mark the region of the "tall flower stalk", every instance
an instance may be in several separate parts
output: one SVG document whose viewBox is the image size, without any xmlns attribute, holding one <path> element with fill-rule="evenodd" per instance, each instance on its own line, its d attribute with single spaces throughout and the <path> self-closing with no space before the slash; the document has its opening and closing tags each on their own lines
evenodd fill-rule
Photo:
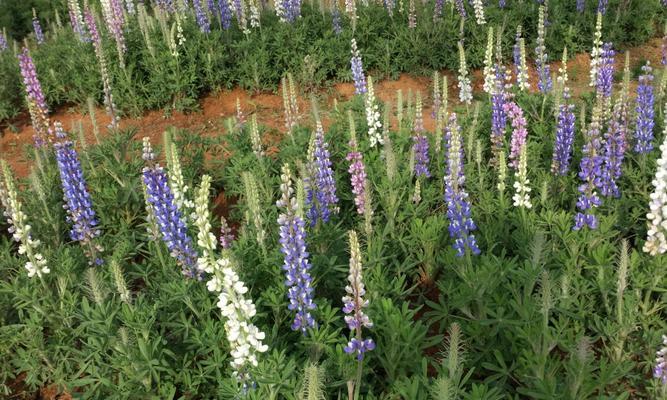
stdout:
<svg viewBox="0 0 667 400">
<path fill-rule="evenodd" d="M 26 98 L 33 127 L 35 131 L 34 140 L 36 145 L 40 146 L 53 139 L 52 137 L 48 115 L 48 109 L 42 89 L 41 84 L 38 78 L 33 60 L 29 53 L 28 49 L 24 47 L 22 51 L 18 56 L 20 71 L 26 93 Z"/>
<path fill-rule="evenodd" d="M 528 133 L 526 127 L 526 120 L 524 116 L 523 111 L 515 102 L 511 101 L 504 104 L 504 111 L 509 119 L 511 120 L 511 125 L 513 129 L 510 146 L 510 164 L 514 169 L 518 168 L 519 160 L 521 149 L 525 144 Z"/>
<path fill-rule="evenodd" d="M 445 193 L 444 197 L 447 208 L 447 217 L 449 221 L 449 236 L 454 239 L 453 247 L 456 251 L 457 256 L 461 257 L 465 255 L 467 249 L 474 254 L 480 253 L 473 231 L 477 228 L 471 217 L 471 211 L 467 193 L 464 188 L 465 178 L 463 167 L 463 149 L 460 128 L 457 121 L 456 113 L 452 113 L 445 131 L 445 136 L 447 153 L 446 164 L 446 171 L 444 179 Z"/>
<path fill-rule="evenodd" d="M 639 84 L 637 88 L 636 105 L 635 111 L 637 116 L 636 120 L 635 135 L 635 144 L 634 149 L 637 154 L 648 154 L 653 148 L 653 141 L 654 137 L 653 133 L 654 123 L 654 96 L 652 83 L 653 79 L 652 69 L 648 61 L 642 68 L 642 74 L 639 78 Z"/>
<path fill-rule="evenodd" d="M 555 140 L 551 168 L 553 174 L 565 176 L 569 170 L 575 133 L 575 121 L 574 106 L 569 103 L 569 89 L 565 86 L 563 92 L 563 101 L 559 107 L 559 112 L 557 118 L 556 138 Z"/>
<path fill-rule="evenodd" d="M 350 164 L 348 170 L 350 174 L 351 183 L 355 206 L 358 214 L 363 216 L 365 207 L 365 184 L 367 176 L 365 170 L 362 153 L 359 151 L 356 136 L 356 131 L 353 117 L 352 116 L 351 111 L 348 111 L 350 126 L 350 137 L 349 145 L 350 151 L 346 154 L 346 159 Z"/>
<path fill-rule="evenodd" d="M 356 39 L 353 38 L 351 41 L 351 58 L 350 62 L 352 75 L 354 82 L 355 90 L 355 94 L 365 94 L 367 90 L 366 85 L 366 80 L 365 75 L 363 69 L 363 65 L 360 53 L 357 47 Z"/>
<path fill-rule="evenodd" d="M 44 34 L 39 20 L 36 13 L 35 9 L 33 7 L 33 17 L 32 22 L 36 40 L 39 45 L 43 44 L 45 40 Z"/>
<path fill-rule="evenodd" d="M 520 91 L 524 91 L 530 89 L 528 71 L 526 60 L 525 40 L 522 36 L 522 28 L 520 24 L 517 29 L 515 44 L 513 50 L 513 60 L 514 62 L 517 86 Z"/>
<path fill-rule="evenodd" d="M 310 163 L 310 170 L 313 174 L 307 178 L 307 194 L 306 201 L 308 218 L 313 226 L 320 220 L 324 223 L 329 221 L 331 214 L 338 214 L 338 199 L 336 195 L 336 188 L 330 158 L 330 154 L 328 149 L 329 145 L 324 138 L 324 132 L 320 121 L 317 121 L 317 125 L 315 134 L 314 151 L 313 158 Z"/>
<path fill-rule="evenodd" d="M 649 211 L 647 214 L 648 226 L 647 239 L 643 247 L 643 251 L 652 255 L 663 254 L 667 251 L 667 135 L 665 135 L 665 140 L 660 147 L 661 155 L 657 162 L 657 168 L 655 176 L 652 182 L 653 190 L 649 197 Z M 664 132 L 667 133 L 667 127 Z M 667 103 L 665 107 L 667 110 Z"/>
<path fill-rule="evenodd" d="M 514 182 L 515 193 L 513 197 L 514 207 L 525 208 L 531 209 L 532 205 L 530 197 L 531 188 L 528 186 L 530 182 L 527 176 L 527 161 L 528 157 L 527 152 L 527 145 L 525 142 L 520 148 L 518 167 L 515 174 L 515 184 Z"/>
<path fill-rule="evenodd" d="M 538 27 L 537 46 L 535 50 L 536 56 L 535 60 L 538 78 L 538 88 L 543 93 L 547 93 L 551 91 L 552 87 L 552 82 L 549 63 L 548 65 L 548 56 L 546 52 L 545 39 L 546 34 L 545 15 L 545 7 L 540 5 L 538 17 Z"/>
<path fill-rule="evenodd" d="M 472 100 L 472 88 L 469 76 L 468 75 L 468 68 L 467 66 L 465 52 L 462 41 L 458 41 L 459 57 L 459 71 L 458 79 L 459 95 L 459 99 L 461 102 L 469 105 Z"/>
<path fill-rule="evenodd" d="M 381 117 L 375 95 L 374 90 L 372 77 L 369 75 L 367 79 L 367 91 L 365 94 L 365 109 L 370 147 L 375 147 L 379 142 L 380 146 L 383 142 L 382 133 L 382 126 Z"/>
<path fill-rule="evenodd" d="M 50 272 L 47 261 L 39 251 L 40 241 L 33 238 L 31 232 L 32 228 L 28 222 L 26 214 L 22 210 L 22 205 L 18 198 L 18 193 L 14 181 L 13 174 L 8 165 L 3 159 L 0 159 L 0 169 L 2 173 L 0 177 L 0 203 L 4 209 L 3 213 L 6 218 L 12 238 L 19 244 L 18 254 L 26 256 L 27 260 L 25 267 L 30 278 L 36 276 L 40 278 L 45 274 Z"/>
<path fill-rule="evenodd" d="M 92 207 L 92 201 L 78 156 L 72 142 L 68 140 L 60 123 L 56 121 L 54 128 L 58 142 L 54 144 L 56 159 L 59 171 L 64 200 L 64 207 L 67 213 L 67 220 L 71 225 L 70 236 L 72 240 L 80 242 L 89 260 L 89 265 L 101 265 L 103 261 L 98 257 L 103 248 L 95 243 L 95 239 L 100 236 L 101 232 L 96 214 Z"/>
<path fill-rule="evenodd" d="M 283 270 L 286 276 L 285 284 L 288 288 L 289 310 L 296 312 L 295 319 L 291 326 L 292 330 L 298 330 L 305 334 L 307 329 L 315 326 L 315 321 L 310 312 L 316 308 L 313 297 L 312 279 L 310 275 L 311 264 L 308 259 L 309 255 L 306 248 L 306 238 L 305 223 L 298 210 L 298 203 L 294 195 L 294 190 L 292 186 L 292 176 L 289 165 L 285 164 L 282 168 L 281 181 L 281 198 L 275 203 L 281 211 L 278 220 L 280 227 L 280 237 L 281 251 L 284 256 Z"/>
<path fill-rule="evenodd" d="M 429 169 L 429 144 L 428 139 L 425 134 L 423 123 L 423 115 L 421 95 L 418 92 L 416 105 L 415 122 L 413 128 L 413 151 L 415 159 L 414 172 L 418 179 L 422 177 L 427 178 L 431 176 Z"/>
<path fill-rule="evenodd" d="M 602 14 L 598 12 L 596 20 L 596 25 L 594 33 L 593 45 L 590 54 L 591 59 L 589 72 L 590 80 L 589 86 L 595 87 L 597 83 L 597 77 L 600 59 L 601 50 L 602 44 Z"/>
<path fill-rule="evenodd" d="M 498 155 L 502 150 L 507 120 L 507 116 L 504 108 L 506 97 L 504 89 L 504 78 L 500 66 L 496 66 L 494 82 L 494 88 L 491 97 L 491 142 L 492 162 L 496 163 L 498 159 Z"/>
<path fill-rule="evenodd" d="M 579 210 L 575 216 L 575 221 L 574 230 L 579 230 L 585 227 L 592 229 L 597 229 L 598 223 L 597 217 L 594 213 L 594 209 L 601 205 L 601 200 L 597 193 L 597 189 L 600 185 L 601 168 L 603 160 L 600 136 L 601 115 L 602 111 L 599 102 L 594 106 L 592 120 L 588 128 L 584 134 L 583 156 L 580 163 L 579 177 L 582 182 L 578 188 L 580 195 L 576 205 Z"/>
</svg>

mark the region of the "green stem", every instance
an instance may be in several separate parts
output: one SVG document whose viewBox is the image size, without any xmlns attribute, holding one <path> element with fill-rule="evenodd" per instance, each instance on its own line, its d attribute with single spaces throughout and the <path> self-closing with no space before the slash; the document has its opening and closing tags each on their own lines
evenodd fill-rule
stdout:
<svg viewBox="0 0 667 400">
<path fill-rule="evenodd" d="M 360 389 L 362 374 L 363 363 L 363 359 L 358 361 L 355 383 L 354 400 L 358 400 L 359 398 L 360 393 Z"/>
</svg>

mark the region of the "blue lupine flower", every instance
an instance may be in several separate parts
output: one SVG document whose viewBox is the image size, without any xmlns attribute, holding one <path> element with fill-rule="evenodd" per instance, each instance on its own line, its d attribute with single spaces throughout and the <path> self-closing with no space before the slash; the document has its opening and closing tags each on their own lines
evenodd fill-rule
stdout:
<svg viewBox="0 0 667 400">
<path fill-rule="evenodd" d="M 471 211 L 468 199 L 468 195 L 464 188 L 465 178 L 463 168 L 463 150 L 460 132 L 456 114 L 452 113 L 448 124 L 445 129 L 445 147 L 447 151 L 447 166 L 444 180 L 445 186 L 444 198 L 447 206 L 447 217 L 449 221 L 449 236 L 455 240 L 453 247 L 456 251 L 457 256 L 461 257 L 465 255 L 466 248 L 476 255 L 480 253 L 475 237 L 471 232 L 477 229 L 471 217 Z"/>
<path fill-rule="evenodd" d="M 230 8 L 227 0 L 219 0 L 219 8 L 221 24 L 223 29 L 228 30 L 231 26 L 232 12 Z"/>
<path fill-rule="evenodd" d="M 552 160 L 552 173 L 563 176 L 566 175 L 569 169 L 575 132 L 575 121 L 574 106 L 567 102 L 569 95 L 566 87 L 564 93 L 564 101 L 559 107 L 559 113 L 557 119 L 557 127 Z"/>
<path fill-rule="evenodd" d="M 352 76 L 354 81 L 355 90 L 355 94 L 365 94 L 367 90 L 366 85 L 366 79 L 364 74 L 362 61 L 359 50 L 358 51 L 356 40 L 353 38 L 351 41 L 351 52 L 352 56 L 350 61 L 351 65 Z"/>
<path fill-rule="evenodd" d="M 623 104 L 619 102 L 615 105 L 605 136 L 605 143 L 602 168 L 601 173 L 601 184 L 600 191 L 603 196 L 609 196 L 620 197 L 620 192 L 617 184 L 617 180 L 622 175 L 622 166 L 626 145 L 625 141 L 626 135 L 622 114 Z"/>
<path fill-rule="evenodd" d="M 148 164 L 143 170 L 143 182 L 146 187 L 147 199 L 152 207 L 162 238 L 170 252 L 171 256 L 175 258 L 185 276 L 201 278 L 201 272 L 197 270 L 197 254 L 192 245 L 192 241 L 187 232 L 187 228 L 183 218 L 174 200 L 174 195 L 168 184 L 168 177 L 163 168 L 154 162 L 155 158 L 147 138 L 144 138 L 143 160 Z"/>
<path fill-rule="evenodd" d="M 330 158 L 330 154 L 328 150 L 328 144 L 324 139 L 324 132 L 321 124 L 318 120 L 316 130 L 314 148 L 314 154 L 313 159 L 310 164 L 310 170 L 312 174 L 307 180 L 307 189 L 306 204 L 308 209 L 307 215 L 313 227 L 320 218 L 324 222 L 328 222 L 331 214 L 338 212 L 336 190 Z"/>
<path fill-rule="evenodd" d="M 614 68 L 614 60 L 615 52 L 612 47 L 612 43 L 604 43 L 601 50 L 598 67 L 597 80 L 596 84 L 598 93 L 599 93 L 606 98 L 610 98 L 612 91 Z"/>
<path fill-rule="evenodd" d="M 577 207 L 580 211 L 576 214 L 574 230 L 579 230 L 585 227 L 592 229 L 596 229 L 598 225 L 597 217 L 593 213 L 593 209 L 601 205 L 601 200 L 597 194 L 596 189 L 601 186 L 601 170 L 603 159 L 601 152 L 599 117 L 594 115 L 589 128 L 585 134 L 585 143 L 583 149 L 583 156 L 580 163 L 580 168 L 579 177 L 583 182 L 578 188 L 580 195 L 576 204 Z M 593 113 L 600 113 L 597 109 Z"/>
<path fill-rule="evenodd" d="M 444 0 L 436 0 L 434 6 L 434 12 L 433 17 L 434 21 L 441 18 L 442 16 L 443 9 L 444 5 Z"/>
<path fill-rule="evenodd" d="M 8 50 L 7 38 L 5 36 L 3 32 L 0 32 L 0 52 L 2 52 Z"/>
<path fill-rule="evenodd" d="M 339 11 L 336 7 L 333 11 L 332 16 L 332 22 L 334 33 L 339 36 L 342 32 L 341 22 L 340 13 Z"/>
<path fill-rule="evenodd" d="M 637 88 L 636 107 L 636 111 L 637 115 L 635 133 L 635 144 L 634 149 L 637 154 L 648 154 L 653 148 L 653 141 L 654 137 L 653 133 L 654 123 L 654 96 L 652 83 L 653 79 L 652 69 L 648 61 L 642 68 L 642 74 L 639 78 L 639 84 Z"/>
<path fill-rule="evenodd" d="M 196 20 L 200 28 L 201 32 L 206 34 L 210 33 L 210 22 L 208 16 L 202 7 L 201 0 L 193 0 L 193 5 L 195 12 Z"/>
<path fill-rule="evenodd" d="M 462 0 L 455 0 L 455 5 L 458 12 L 461 18 L 465 19 L 467 17 L 467 13 L 465 9 L 464 1 Z"/>
<path fill-rule="evenodd" d="M 45 39 L 44 36 L 43 32 L 39 19 L 35 16 L 34 16 L 32 21 L 36 39 L 38 44 L 43 44 Z"/>
<path fill-rule="evenodd" d="M 585 8 L 585 0 L 577 0 L 576 2 L 576 6 L 577 12 L 582 13 L 584 12 Z"/>
<path fill-rule="evenodd" d="M 506 0 L 499 0 L 499 8 L 501 8 L 501 9 L 506 7 Z"/>
<path fill-rule="evenodd" d="M 491 97 L 492 106 L 491 123 L 491 144 L 493 157 L 496 161 L 497 153 L 502 149 L 507 119 L 504 109 L 505 97 L 504 88 L 505 76 L 500 66 L 496 65 L 495 72 L 495 87 Z"/>
<path fill-rule="evenodd" d="M 57 141 L 54 145 L 55 152 L 64 198 L 64 208 L 67 212 L 67 221 L 72 224 L 70 235 L 72 240 L 81 242 L 87 255 L 92 263 L 99 265 L 103 261 L 96 255 L 102 249 L 94 244 L 92 240 L 100 235 L 99 223 L 92 207 L 92 202 L 83 173 L 80 161 L 71 141 L 67 140 L 61 124 L 57 121 L 54 125 Z"/>
<path fill-rule="evenodd" d="M 429 165 L 429 143 L 427 138 L 423 133 L 418 133 L 412 137 L 413 141 L 413 148 L 415 160 L 414 168 L 414 172 L 417 177 L 424 177 L 428 178 L 431 176 L 428 165 Z"/>
<path fill-rule="evenodd" d="M 605 15 L 607 10 L 608 2 L 608 0 L 598 0 L 598 5 L 597 12 L 598 12 L 603 15 Z"/>
<path fill-rule="evenodd" d="M 293 195 L 291 172 L 286 164 L 282 169 L 281 180 L 281 197 L 275 204 L 282 209 L 277 222 L 280 226 L 280 237 L 281 251 L 284 256 L 284 263 L 282 268 L 286 275 L 285 285 L 288 287 L 289 309 L 297 312 L 295 318 L 291 326 L 292 330 L 300 330 L 305 334 L 307 329 L 315 326 L 315 322 L 309 311 L 316 308 L 313 297 L 312 279 L 310 275 L 311 264 L 308 259 L 309 255 L 306 246 L 306 233 L 304 220 L 297 212 L 297 202 Z"/>
</svg>

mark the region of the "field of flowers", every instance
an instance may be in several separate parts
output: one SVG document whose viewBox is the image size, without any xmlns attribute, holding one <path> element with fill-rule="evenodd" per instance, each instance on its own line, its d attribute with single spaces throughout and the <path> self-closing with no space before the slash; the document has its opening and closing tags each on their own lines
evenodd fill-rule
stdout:
<svg viewBox="0 0 667 400">
<path fill-rule="evenodd" d="M 519 399 L 667 399 L 667 119 L 667 32 L 664 1 L 461 0 L 307 3 L 294 0 L 171 1 L 67 0 L 68 22 L 58 16 L 47 27 L 35 16 L 33 33 L 20 43 L 0 34 L 0 120 L 29 114 L 34 145 L 25 150 L 31 166 L 29 177 L 17 176 L 12 158 L 0 160 L 0 341 L 0 397 L 14 399 Z M 160 139 L 137 136 L 137 127 L 121 127 L 122 118 L 152 109 L 195 110 L 202 93 L 237 85 L 254 90 L 276 88 L 284 103 L 280 130 L 266 126 L 240 102 L 218 135 L 201 135 L 190 130 L 168 129 Z M 429 93 L 398 90 L 387 103 L 376 96 L 377 79 L 406 71 L 432 75 Z M 93 129 L 67 131 L 52 110 L 65 104 L 89 110 Z M 633 59 L 623 48 L 650 40 L 663 31 L 661 55 L 653 62 Z M 355 82 L 351 99 L 324 105 L 317 88 L 342 80 Z M 580 50 L 591 52 L 587 71 L 569 71 L 567 59 Z M 95 103 L 104 104 L 110 125 L 96 124 Z M 586 74 L 587 89 L 570 87 L 575 73 Z M 480 90 L 475 90 L 472 67 L 482 68 Z"/>
</svg>

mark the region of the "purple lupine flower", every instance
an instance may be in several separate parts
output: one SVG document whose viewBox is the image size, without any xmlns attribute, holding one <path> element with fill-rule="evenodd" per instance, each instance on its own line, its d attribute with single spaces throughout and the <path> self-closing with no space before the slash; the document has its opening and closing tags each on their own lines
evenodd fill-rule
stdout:
<svg viewBox="0 0 667 400">
<path fill-rule="evenodd" d="M 579 211 L 575 216 L 575 221 L 574 230 L 579 230 L 585 227 L 592 229 L 597 229 L 598 223 L 597 217 L 593 214 L 593 210 L 601 205 L 601 200 L 595 190 L 602 185 L 600 178 L 603 159 L 601 153 L 599 116 L 600 110 L 594 110 L 594 114 L 593 119 L 588 129 L 585 133 L 585 143 L 583 147 L 583 156 L 580 163 L 580 171 L 578 175 L 583 182 L 578 188 L 580 195 L 576 204 Z"/>
<path fill-rule="evenodd" d="M 295 21 L 301 16 L 301 0 L 284 0 L 284 6 L 286 13 L 285 17 L 288 22 L 291 23 Z"/>
<path fill-rule="evenodd" d="M 584 12 L 585 8 L 585 0 L 577 0 L 576 2 L 576 6 L 577 12 L 582 13 Z"/>
<path fill-rule="evenodd" d="M 433 19 L 434 21 L 438 19 L 442 18 L 443 9 L 444 5 L 444 0 L 436 0 L 434 6 L 434 10 Z"/>
<path fill-rule="evenodd" d="M 244 13 L 243 4 L 242 0 L 233 0 L 234 9 L 237 21 L 238 24 L 241 25 Z"/>
<path fill-rule="evenodd" d="M 518 165 L 521 148 L 525 145 L 526 139 L 528 133 L 526 127 L 526 120 L 524 116 L 523 111 L 515 102 L 510 101 L 503 104 L 503 109 L 508 118 L 510 118 L 513 130 L 511 138 L 510 149 L 510 165 L 517 169 Z"/>
<path fill-rule="evenodd" d="M 281 251 L 284 256 L 284 263 L 282 268 L 285 272 L 286 276 L 285 284 L 288 288 L 289 310 L 296 310 L 295 318 L 291 326 L 292 330 L 299 330 L 306 334 L 307 329 L 315 326 L 315 322 L 309 311 L 316 308 L 313 298 L 312 280 L 310 273 L 311 265 L 308 258 L 309 254 L 307 250 L 305 223 L 297 211 L 297 200 L 293 197 L 292 178 L 288 165 L 283 165 L 281 179 L 281 197 L 276 204 L 282 211 L 277 221 L 280 226 L 280 237 Z"/>
<path fill-rule="evenodd" d="M 559 107 L 559 113 L 557 119 L 557 125 L 551 169 L 553 174 L 565 176 L 569 170 L 575 132 L 575 121 L 574 106 L 568 103 L 569 96 L 569 92 L 566 87 L 563 94 L 564 101 Z"/>
<path fill-rule="evenodd" d="M 61 124 L 57 121 L 54 126 L 56 136 L 59 141 L 54 146 L 56 159 L 59 171 L 64 200 L 65 204 L 63 206 L 67 213 L 67 222 L 71 223 L 70 236 L 72 240 L 81 242 L 91 265 L 100 265 L 103 261 L 96 255 L 103 249 L 93 243 L 94 239 L 100 235 L 99 223 L 92 207 L 92 202 L 83 173 L 80 161 L 71 141 L 67 140 Z"/>
<path fill-rule="evenodd" d="M 504 108 L 505 100 L 504 85 L 505 77 L 501 70 L 500 66 L 496 65 L 495 71 L 495 87 L 491 97 L 492 106 L 491 121 L 491 146 L 494 162 L 497 161 L 497 154 L 501 151 L 505 134 L 505 130 L 507 118 Z"/>
<path fill-rule="evenodd" d="M 32 20 L 33 27 L 36 39 L 38 44 L 43 44 L 45 40 L 44 35 L 39 19 L 35 15 Z"/>
<path fill-rule="evenodd" d="M 148 138 L 144 138 L 143 159 L 147 163 L 142 172 L 142 180 L 146 187 L 147 199 L 153 210 L 163 241 L 169 250 L 171 255 L 182 269 L 183 274 L 188 277 L 201 279 L 201 272 L 197 268 L 197 254 L 192 245 L 192 241 L 187 232 L 187 227 L 180 211 L 175 202 L 173 193 L 168 183 L 168 176 L 162 167 L 155 162 L 155 156 L 150 145 Z"/>
<path fill-rule="evenodd" d="M 210 22 L 208 16 L 202 7 L 201 0 L 193 0 L 193 5 L 195 12 L 196 20 L 201 32 L 206 34 L 210 33 Z"/>
<path fill-rule="evenodd" d="M 598 12 L 603 15 L 605 15 L 607 10 L 608 2 L 608 0 L 598 0 L 598 5 L 597 12 Z"/>
<path fill-rule="evenodd" d="M 656 364 L 653 372 L 654 378 L 659 379 L 662 385 L 667 385 L 667 335 L 662 335 L 662 346 L 656 353 Z"/>
<path fill-rule="evenodd" d="M 415 160 L 414 168 L 414 172 L 417 177 L 423 177 L 428 178 L 431 176 L 428 165 L 430 161 L 429 158 L 429 145 L 428 138 L 424 134 L 420 132 L 416 132 L 416 134 L 412 137 L 413 141 L 413 149 Z"/>
<path fill-rule="evenodd" d="M 653 79 L 652 69 L 648 61 L 642 68 L 642 75 L 639 76 L 639 84 L 637 88 L 636 105 L 635 109 L 637 114 L 636 120 L 635 137 L 635 144 L 634 149 L 637 154 L 648 154 L 653 148 L 654 109 L 654 96 L 652 83 Z"/>
<path fill-rule="evenodd" d="M 223 249 L 229 249 L 232 245 L 234 240 L 234 236 L 232 230 L 227 221 L 224 217 L 221 217 L 221 223 L 219 240 L 220 244 Z"/>
<path fill-rule="evenodd" d="M 24 47 L 21 54 L 18 55 L 20 71 L 25 88 L 27 101 L 33 127 L 35 131 L 34 141 L 37 146 L 43 145 L 47 140 L 52 141 L 51 134 L 50 123 L 48 117 L 49 112 L 41 86 L 40 82 L 37 76 L 35 66 L 27 48 Z"/>
<path fill-rule="evenodd" d="M 314 148 L 314 155 L 310 167 L 312 174 L 307 180 L 307 190 L 306 203 L 308 208 L 307 215 L 313 227 L 320 218 L 324 222 L 328 222 L 331 214 L 338 212 L 336 190 L 328 148 L 328 144 L 324 139 L 324 132 L 321 124 L 318 120 L 316 130 Z"/>
<path fill-rule="evenodd" d="M 212 16 L 215 16 L 218 12 L 217 5 L 215 0 L 207 0 L 207 7 Z"/>
<path fill-rule="evenodd" d="M 332 22 L 334 33 L 339 36 L 342 32 L 341 20 L 340 15 L 338 8 L 333 9 L 332 18 Z"/>
<path fill-rule="evenodd" d="M 349 143 L 351 151 L 347 154 L 346 159 L 347 161 L 351 162 L 348 171 L 351 176 L 351 180 L 352 192 L 355 196 L 354 200 L 356 208 L 358 214 L 363 215 L 365 210 L 365 184 L 367 176 L 365 170 L 362 154 L 358 150 L 356 140 L 352 139 Z"/>
<path fill-rule="evenodd" d="M 219 8 L 221 24 L 223 29 L 228 30 L 231 26 L 232 12 L 230 8 L 227 0 L 219 0 Z"/>
<path fill-rule="evenodd" d="M 458 12 L 461 18 L 465 19 L 467 17 L 467 13 L 465 9 L 465 5 L 463 0 L 455 0 L 455 5 Z"/>
<path fill-rule="evenodd" d="M 366 85 L 366 79 L 364 74 L 362 61 L 360 53 L 357 47 L 356 39 L 355 41 L 354 37 L 351 41 L 351 52 L 352 56 L 350 61 L 351 65 L 352 76 L 354 81 L 355 90 L 355 94 L 365 94 L 367 90 Z"/>
<path fill-rule="evenodd" d="M 626 134 L 623 122 L 623 110 L 624 106 L 622 102 L 618 102 L 615 106 L 605 134 L 605 142 L 603 158 L 603 163 L 601 169 L 601 180 L 600 191 L 603 196 L 608 196 L 620 197 L 620 192 L 616 182 L 622 173 L 622 166 L 626 145 Z"/>
<path fill-rule="evenodd" d="M 614 60 L 615 52 L 612 47 L 612 43 L 607 42 L 602 45 L 598 66 L 597 80 L 596 84 L 598 93 L 607 98 L 611 97 L 613 81 L 614 67 Z"/>
<path fill-rule="evenodd" d="M 666 31 L 662 38 L 661 51 L 661 64 L 666 67 L 667 63 L 667 28 Z"/>
<path fill-rule="evenodd" d="M 119 0 L 110 0 L 107 2 L 103 2 L 103 13 L 105 22 L 108 30 L 114 38 L 119 52 L 119 56 L 123 54 L 127 50 L 125 40 L 123 29 L 124 20 L 123 7 Z"/>
<path fill-rule="evenodd" d="M 499 0 L 499 8 L 501 8 L 501 9 L 506 7 L 506 0 Z"/>
<path fill-rule="evenodd" d="M 362 278 L 362 270 L 361 253 L 357 236 L 355 231 L 349 231 L 350 249 L 350 267 L 349 274 L 347 279 L 349 283 L 345 286 L 346 295 L 342 298 L 343 304 L 342 310 L 347 315 L 343 318 L 352 332 L 353 337 L 344 348 L 344 351 L 349 354 L 355 354 L 358 361 L 363 360 L 365 352 L 375 349 L 375 343 L 371 338 L 365 339 L 362 338 L 362 328 L 373 328 L 373 323 L 363 310 L 370 304 L 364 297 L 366 292 Z"/>
<path fill-rule="evenodd" d="M 174 12 L 175 9 L 172 0 L 156 0 L 157 7 L 163 12 L 170 13 Z M 187 1 L 183 3 L 187 4 Z"/>
<path fill-rule="evenodd" d="M 445 147 L 447 151 L 447 167 L 444 179 L 445 189 L 444 199 L 447 206 L 447 217 L 449 221 L 449 235 L 455 240 L 453 247 L 456 251 L 457 256 L 461 257 L 465 255 L 467 247 L 475 256 L 480 253 L 473 231 L 477 228 L 471 217 L 471 211 L 467 193 L 464 188 L 465 178 L 463 167 L 463 147 L 456 113 L 452 113 L 449 122 L 445 128 Z"/>
<path fill-rule="evenodd" d="M 0 31 L 0 52 L 2 52 L 8 50 L 8 46 L 7 39 L 2 31 L 1 33 Z"/>
</svg>

